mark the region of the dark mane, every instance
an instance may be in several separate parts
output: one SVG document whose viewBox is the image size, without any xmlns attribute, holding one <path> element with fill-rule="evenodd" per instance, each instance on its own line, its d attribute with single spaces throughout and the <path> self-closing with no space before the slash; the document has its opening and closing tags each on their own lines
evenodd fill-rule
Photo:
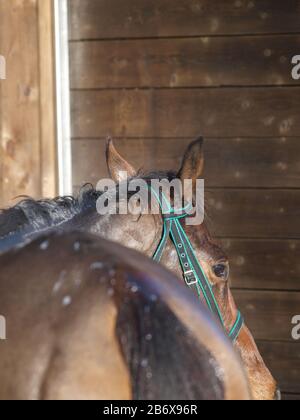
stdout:
<svg viewBox="0 0 300 420">
<path fill-rule="evenodd" d="M 50 229 L 58 228 L 61 225 L 70 221 L 77 216 L 91 209 L 96 209 L 96 203 L 102 192 L 98 191 L 90 184 L 85 184 L 80 190 L 77 197 L 68 196 L 51 199 L 36 200 L 29 198 L 24 199 L 12 208 L 0 210 L 0 253 L 15 245 L 25 241 L 26 236 L 44 232 Z M 166 179 L 171 180 L 175 178 L 175 173 L 169 172 L 154 172 L 145 174 L 139 173 L 136 178 L 143 179 L 150 184 L 152 179 Z"/>
<path fill-rule="evenodd" d="M 75 216 L 86 210 L 95 206 L 97 199 L 101 193 L 96 191 L 91 184 L 86 184 L 80 191 L 77 198 L 71 196 L 59 197 L 54 199 L 36 200 L 29 198 L 22 200 L 15 206 L 8 209 L 4 209 L 0 211 L 0 241 L 7 239 L 15 242 L 18 237 L 23 236 L 20 234 L 28 234 L 43 231 L 50 228 L 58 226 L 70 220 Z M 1 244 L 0 249 L 1 252 Z"/>
</svg>

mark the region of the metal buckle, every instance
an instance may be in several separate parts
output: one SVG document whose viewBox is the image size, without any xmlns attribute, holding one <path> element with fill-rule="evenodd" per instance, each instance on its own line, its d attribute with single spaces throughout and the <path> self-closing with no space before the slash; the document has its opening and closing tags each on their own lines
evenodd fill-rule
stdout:
<svg viewBox="0 0 300 420">
<path fill-rule="evenodd" d="M 184 274 L 185 280 L 188 286 L 189 286 L 193 285 L 197 283 L 197 279 L 195 275 L 193 270 L 189 270 L 191 271 L 184 272 Z"/>
</svg>

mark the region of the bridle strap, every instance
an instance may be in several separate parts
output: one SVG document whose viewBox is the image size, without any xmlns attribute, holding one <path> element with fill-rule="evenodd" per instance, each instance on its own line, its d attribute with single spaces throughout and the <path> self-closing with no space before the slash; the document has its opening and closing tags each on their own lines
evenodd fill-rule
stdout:
<svg viewBox="0 0 300 420">
<path fill-rule="evenodd" d="M 189 215 L 185 212 L 191 205 L 184 209 L 176 210 L 172 209 L 164 195 L 162 195 L 162 199 L 154 192 L 162 210 L 163 208 L 162 200 L 164 200 L 169 213 L 168 215 L 163 215 L 164 221 L 162 238 L 153 257 L 155 261 L 160 262 L 170 236 L 172 239 L 181 265 L 185 281 L 188 287 L 195 291 L 199 298 L 203 296 L 210 311 L 215 315 L 230 338 L 235 343 L 243 326 L 244 322 L 243 318 L 240 312 L 238 311 L 236 320 L 229 333 L 226 329 L 219 305 L 216 300 L 210 283 L 196 256 L 194 249 L 179 220 Z"/>
<path fill-rule="evenodd" d="M 238 311 L 236 320 L 234 324 L 229 333 L 229 338 L 234 342 L 236 341 L 244 325 L 244 320 L 242 315 L 240 311 Z"/>
<path fill-rule="evenodd" d="M 207 305 L 211 312 L 214 313 L 223 326 L 223 319 L 213 293 L 211 286 L 200 265 L 196 257 L 193 249 L 179 221 L 175 219 L 172 222 L 171 230 L 170 234 L 176 249 L 183 272 L 185 281 L 188 286 L 196 289 L 198 296 L 200 288 Z"/>
</svg>

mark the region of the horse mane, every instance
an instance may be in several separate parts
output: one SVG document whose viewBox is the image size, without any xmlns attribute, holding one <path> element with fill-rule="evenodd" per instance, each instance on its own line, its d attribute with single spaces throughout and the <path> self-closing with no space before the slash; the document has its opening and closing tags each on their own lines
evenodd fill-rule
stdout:
<svg viewBox="0 0 300 420">
<path fill-rule="evenodd" d="M 31 198 L 25 198 L 13 207 L 6 209 L 0 210 L 0 253 L 5 252 L 12 248 L 22 245 L 41 234 L 53 229 L 57 229 L 62 225 L 69 222 L 78 215 L 90 209 L 95 208 L 96 202 L 101 192 L 97 191 L 91 184 L 86 184 L 81 188 L 77 197 L 68 196 L 51 199 L 35 200 Z"/>
<path fill-rule="evenodd" d="M 76 217 L 90 210 L 96 210 L 96 202 L 103 192 L 99 191 L 91 184 L 85 184 L 79 191 L 77 197 L 69 196 L 57 197 L 53 199 L 49 199 L 35 200 L 31 198 L 25 198 L 13 207 L 6 209 L 0 210 L 0 252 L 3 252 L 17 245 L 20 245 L 29 239 L 41 233 L 45 233 L 50 230 L 59 228 L 64 224 L 70 222 Z M 170 182 L 176 178 L 176 173 L 171 171 L 160 171 L 144 173 L 141 169 L 133 179 L 139 179 L 144 180 L 149 186 L 154 178 L 160 181 L 165 179 Z M 129 191 L 128 195 L 135 193 Z"/>
<path fill-rule="evenodd" d="M 94 206 L 100 194 L 91 184 L 86 184 L 81 189 L 77 197 L 67 196 L 50 199 L 35 200 L 31 198 L 25 198 L 13 207 L 0 210 L 0 240 L 16 237 L 20 240 L 23 234 L 28 234 L 48 230 L 46 229 L 57 227 L 71 219 L 82 212 L 91 208 Z"/>
<path fill-rule="evenodd" d="M 52 227 L 56 227 L 70 220 L 82 212 L 96 207 L 96 202 L 102 193 L 96 190 L 92 184 L 85 184 L 80 190 L 77 197 L 70 196 L 58 197 L 50 199 L 35 200 L 31 198 L 24 199 L 14 206 L 8 209 L 0 210 L 0 240 L 12 233 L 21 232 L 38 232 Z M 149 185 L 152 179 L 166 179 L 170 180 L 174 179 L 175 174 L 171 172 L 156 172 L 144 174 L 140 172 L 135 178 L 145 180 Z"/>
</svg>

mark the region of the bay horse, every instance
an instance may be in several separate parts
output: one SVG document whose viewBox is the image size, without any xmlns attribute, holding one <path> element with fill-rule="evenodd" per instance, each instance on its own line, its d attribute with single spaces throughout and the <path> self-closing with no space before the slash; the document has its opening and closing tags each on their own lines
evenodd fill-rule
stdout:
<svg viewBox="0 0 300 420">
<path fill-rule="evenodd" d="M 78 229 L 124 245 L 142 253 L 149 257 L 153 256 L 161 240 L 164 222 L 161 215 L 142 214 L 138 217 L 131 215 L 112 215 L 100 216 L 96 210 L 96 201 L 102 193 L 88 186 L 82 190 L 78 198 L 64 197 L 53 200 L 36 201 L 32 200 L 25 200 L 13 208 L 2 212 L 0 219 L 0 251 L 4 252 L 14 246 L 19 246 L 31 240 L 42 233 L 47 233 L 54 229 L 64 232 Z M 237 319 L 238 313 L 229 285 L 229 264 L 228 259 L 222 248 L 213 241 L 204 222 L 199 227 L 187 226 L 183 218 L 180 222 L 195 251 L 196 258 L 200 262 L 222 317 L 225 329 L 228 333 Z M 170 171 L 144 175 L 135 170 L 117 151 L 111 140 L 108 144 L 107 151 L 107 164 L 111 176 L 117 183 L 124 182 L 124 173 L 128 175 L 129 179 L 179 179 L 184 180 L 189 179 L 195 181 L 202 177 L 204 164 L 203 149 L 203 139 L 198 139 L 189 146 L 184 156 L 181 168 L 178 173 Z M 234 344 L 241 356 L 249 379 L 253 398 L 259 400 L 276 399 L 277 393 L 276 382 L 265 365 L 252 336 L 246 325 L 243 325 Z M 160 262 L 180 278 L 182 278 L 182 270 L 173 244 L 170 239 L 166 244 L 166 249 Z"/>
<path fill-rule="evenodd" d="M 136 252 L 86 233 L 76 232 L 49 235 L 35 240 L 22 248 L 10 251 L 0 256 L 0 307 L 7 319 L 7 341 L 0 341 L 0 400 L 117 400 L 162 400 L 249 400 L 251 396 L 247 379 L 239 358 L 221 330 L 204 307 L 170 272 Z"/>
</svg>

